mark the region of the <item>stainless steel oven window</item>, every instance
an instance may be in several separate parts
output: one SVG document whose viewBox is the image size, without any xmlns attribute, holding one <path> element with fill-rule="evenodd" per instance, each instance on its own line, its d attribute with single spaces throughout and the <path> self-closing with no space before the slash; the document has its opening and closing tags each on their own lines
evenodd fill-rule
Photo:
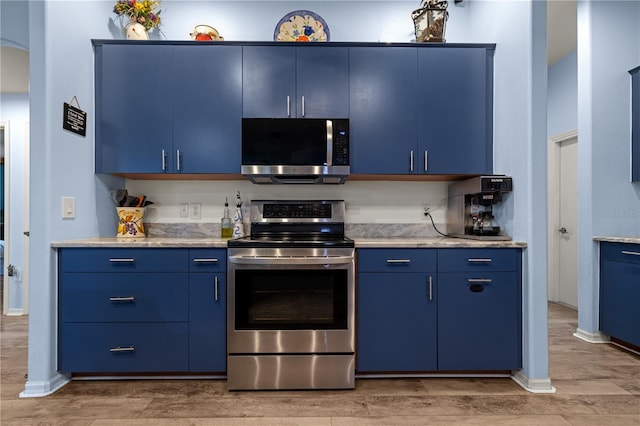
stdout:
<svg viewBox="0 0 640 426">
<path fill-rule="evenodd" d="M 348 328 L 349 306 L 348 287 L 349 279 L 347 270 L 343 269 L 326 270 L 314 269 L 309 270 L 299 269 L 270 270 L 258 269 L 235 270 L 235 330 L 344 330 Z"/>
</svg>

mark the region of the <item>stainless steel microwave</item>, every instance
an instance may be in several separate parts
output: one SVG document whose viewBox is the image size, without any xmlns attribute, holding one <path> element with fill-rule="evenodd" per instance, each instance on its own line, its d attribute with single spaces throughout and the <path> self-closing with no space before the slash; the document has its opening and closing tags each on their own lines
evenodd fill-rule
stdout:
<svg viewBox="0 0 640 426">
<path fill-rule="evenodd" d="M 337 184 L 344 183 L 350 173 L 349 158 L 349 119 L 271 118 L 242 118 L 242 160 L 241 173 L 253 182 L 262 184 L 271 183 L 328 183 Z"/>
</svg>

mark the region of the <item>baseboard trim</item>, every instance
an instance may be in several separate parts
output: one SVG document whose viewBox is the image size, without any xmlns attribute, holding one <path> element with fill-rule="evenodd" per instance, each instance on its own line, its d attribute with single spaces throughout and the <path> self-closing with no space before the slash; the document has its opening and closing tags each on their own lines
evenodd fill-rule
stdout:
<svg viewBox="0 0 640 426">
<path fill-rule="evenodd" d="M 600 332 L 593 333 L 588 331 L 577 328 L 575 333 L 573 335 L 578 338 L 587 342 L 596 344 L 601 343 L 610 343 L 610 337 Z"/>
<path fill-rule="evenodd" d="M 71 381 L 67 375 L 57 374 L 47 381 L 32 381 L 28 380 L 25 385 L 25 390 L 19 394 L 20 398 L 44 397 L 53 393 Z"/>
<path fill-rule="evenodd" d="M 532 393 L 541 394 L 549 394 L 556 393 L 556 389 L 551 384 L 550 378 L 542 379 L 532 379 L 527 376 L 520 370 L 512 374 L 511 378 L 519 385 L 524 389 Z"/>
</svg>

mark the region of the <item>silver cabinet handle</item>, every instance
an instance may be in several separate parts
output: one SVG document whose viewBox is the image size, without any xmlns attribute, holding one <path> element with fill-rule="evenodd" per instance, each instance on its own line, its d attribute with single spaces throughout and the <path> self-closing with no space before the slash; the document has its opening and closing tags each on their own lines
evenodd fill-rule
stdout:
<svg viewBox="0 0 640 426">
<path fill-rule="evenodd" d="M 176 167 L 177 171 L 180 171 L 181 169 L 181 153 L 180 149 L 177 149 L 176 152 Z"/>
<path fill-rule="evenodd" d="M 470 283 L 491 283 L 492 281 L 492 279 L 482 278 L 473 279 L 475 278 L 471 278 L 467 280 Z"/>
<path fill-rule="evenodd" d="M 388 264 L 408 264 L 412 261 L 409 259 L 387 259 L 386 262 Z"/>
<path fill-rule="evenodd" d="M 161 153 L 162 171 L 166 171 L 166 153 L 165 149 L 162 149 Z"/>
<path fill-rule="evenodd" d="M 430 302 L 433 298 L 433 293 L 432 278 L 433 277 L 429 276 L 428 281 L 428 294 L 429 300 Z"/>
<path fill-rule="evenodd" d="M 109 301 L 116 302 L 123 302 L 128 301 L 126 302 L 131 302 L 135 301 L 135 297 L 133 296 L 128 296 L 124 297 L 111 297 L 110 296 Z"/>
<path fill-rule="evenodd" d="M 135 352 L 135 347 L 131 346 L 127 347 L 120 347 L 110 348 L 110 352 L 114 353 L 131 352 Z"/>
<path fill-rule="evenodd" d="M 305 115 L 305 98 L 304 94 L 301 98 L 302 105 L 301 107 L 302 117 L 306 116 Z"/>
<path fill-rule="evenodd" d="M 467 262 L 468 261 L 470 263 L 488 263 L 492 262 L 492 259 L 490 258 L 468 258 Z"/>
<path fill-rule="evenodd" d="M 109 262 L 114 263 L 132 263 L 136 260 L 133 258 L 111 258 L 110 257 Z"/>
<path fill-rule="evenodd" d="M 424 171 L 427 172 L 428 170 L 428 152 L 426 149 L 424 152 Z"/>
<path fill-rule="evenodd" d="M 215 276 L 214 281 L 214 300 L 217 301 L 219 300 L 219 281 L 217 276 Z"/>
<path fill-rule="evenodd" d="M 414 170 L 414 153 L 412 149 L 410 152 L 410 171 L 413 172 Z"/>
<path fill-rule="evenodd" d="M 621 253 L 627 255 L 631 255 L 640 256 L 640 252 L 628 251 L 621 251 Z"/>
<path fill-rule="evenodd" d="M 290 115 L 290 96 L 287 96 L 286 105 L 287 103 L 287 117 L 290 117 L 291 113 Z"/>
<path fill-rule="evenodd" d="M 215 258 L 195 258 L 194 257 L 193 262 L 198 263 L 217 263 L 219 259 Z"/>
</svg>

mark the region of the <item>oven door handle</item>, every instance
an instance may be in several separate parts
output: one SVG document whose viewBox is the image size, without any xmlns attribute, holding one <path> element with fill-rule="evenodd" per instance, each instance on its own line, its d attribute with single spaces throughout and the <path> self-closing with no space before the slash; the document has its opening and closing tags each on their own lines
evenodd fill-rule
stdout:
<svg viewBox="0 0 640 426">
<path fill-rule="evenodd" d="M 229 256 L 229 262 L 236 264 L 259 265 L 275 264 L 294 265 L 314 265 L 337 264 L 348 264 L 353 262 L 353 257 L 349 256 Z"/>
</svg>

